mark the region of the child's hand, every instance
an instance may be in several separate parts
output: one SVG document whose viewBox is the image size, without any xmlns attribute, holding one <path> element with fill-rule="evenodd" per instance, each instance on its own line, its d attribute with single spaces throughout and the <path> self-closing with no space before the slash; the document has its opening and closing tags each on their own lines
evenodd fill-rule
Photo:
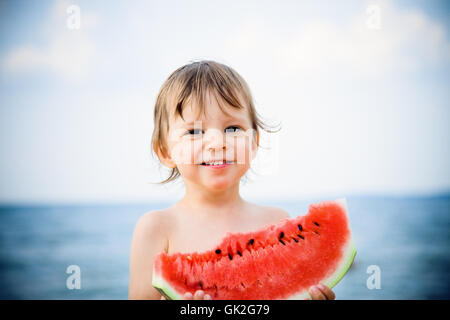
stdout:
<svg viewBox="0 0 450 320">
<path fill-rule="evenodd" d="M 333 291 L 329 288 L 326 286 L 322 284 L 318 284 L 318 285 L 313 286 L 308 290 L 312 298 L 312 300 L 333 300 L 335 299 L 335 295 Z"/>
<path fill-rule="evenodd" d="M 200 290 L 197 290 L 194 294 L 193 296 L 192 293 L 188 292 L 185 293 L 184 298 L 186 300 L 211 300 L 211 296 L 208 294 L 204 294 L 204 291 Z"/>
<path fill-rule="evenodd" d="M 318 284 L 317 286 L 312 286 L 309 291 L 313 300 L 333 300 L 335 299 L 335 295 L 333 291 L 329 288 L 326 286 L 322 284 Z M 211 299 L 210 295 L 206 294 L 201 290 L 197 290 L 193 295 L 189 292 L 185 292 L 184 299 L 187 300 L 211 300 Z"/>
<path fill-rule="evenodd" d="M 323 284 L 319 284 L 311 287 L 309 291 L 313 300 L 333 300 L 335 299 L 335 295 L 333 291 L 329 288 Z M 209 294 L 204 294 L 203 290 L 197 290 L 193 295 L 189 292 L 185 292 L 184 299 L 187 300 L 211 300 L 211 298 Z"/>
</svg>

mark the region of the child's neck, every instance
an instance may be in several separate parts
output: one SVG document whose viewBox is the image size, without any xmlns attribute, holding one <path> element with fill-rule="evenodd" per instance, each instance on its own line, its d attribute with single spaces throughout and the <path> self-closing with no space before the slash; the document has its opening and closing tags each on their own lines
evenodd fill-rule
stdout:
<svg viewBox="0 0 450 320">
<path fill-rule="evenodd" d="M 235 184 L 237 185 L 224 191 L 218 192 L 213 192 L 199 188 L 196 186 L 192 186 L 186 185 L 186 192 L 183 198 L 178 203 L 179 206 L 200 211 L 209 211 L 213 210 L 218 211 L 224 211 L 237 210 L 245 205 L 246 202 L 241 197 L 239 193 L 239 184 Z"/>
</svg>

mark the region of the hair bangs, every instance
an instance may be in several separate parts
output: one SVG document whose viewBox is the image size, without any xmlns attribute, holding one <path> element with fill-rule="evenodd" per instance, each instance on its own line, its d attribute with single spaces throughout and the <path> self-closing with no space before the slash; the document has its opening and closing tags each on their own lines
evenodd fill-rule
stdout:
<svg viewBox="0 0 450 320">
<path fill-rule="evenodd" d="M 183 111 L 187 105 L 196 106 L 196 117 L 199 118 L 201 114 L 206 115 L 206 105 L 207 95 L 210 94 L 216 101 L 222 112 L 228 115 L 227 108 L 232 107 L 239 109 L 245 108 L 246 103 L 239 97 L 238 93 L 242 87 L 236 80 L 228 76 L 227 71 L 222 68 L 212 68 L 208 63 L 193 63 L 186 72 L 182 87 L 176 100 L 173 116 L 180 116 L 184 121 Z"/>
</svg>

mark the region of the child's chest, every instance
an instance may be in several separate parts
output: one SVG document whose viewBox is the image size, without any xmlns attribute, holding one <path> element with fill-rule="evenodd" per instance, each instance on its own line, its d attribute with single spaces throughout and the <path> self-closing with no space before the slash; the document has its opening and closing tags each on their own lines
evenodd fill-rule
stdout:
<svg viewBox="0 0 450 320">
<path fill-rule="evenodd" d="M 271 222 L 265 217 L 260 215 L 258 220 L 249 215 L 238 219 L 197 219 L 190 217 L 188 218 L 184 217 L 177 219 L 169 238 L 169 253 L 179 252 L 184 253 L 199 251 L 200 252 L 210 250 L 219 244 L 228 232 L 247 232 L 256 230 Z"/>
</svg>

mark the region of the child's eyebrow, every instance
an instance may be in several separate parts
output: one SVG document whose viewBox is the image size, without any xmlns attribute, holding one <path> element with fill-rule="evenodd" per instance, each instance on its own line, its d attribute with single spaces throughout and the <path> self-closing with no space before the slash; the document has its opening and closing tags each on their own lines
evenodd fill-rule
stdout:
<svg viewBox="0 0 450 320">
<path fill-rule="evenodd" d="M 245 122 L 245 118 L 243 117 L 237 117 L 231 116 L 233 117 L 227 116 L 223 116 L 223 118 L 225 118 L 227 120 L 239 122 L 240 121 Z M 195 124 L 194 123 L 202 120 L 194 120 L 196 121 L 191 121 L 183 123 L 187 126 L 191 126 Z"/>
</svg>

